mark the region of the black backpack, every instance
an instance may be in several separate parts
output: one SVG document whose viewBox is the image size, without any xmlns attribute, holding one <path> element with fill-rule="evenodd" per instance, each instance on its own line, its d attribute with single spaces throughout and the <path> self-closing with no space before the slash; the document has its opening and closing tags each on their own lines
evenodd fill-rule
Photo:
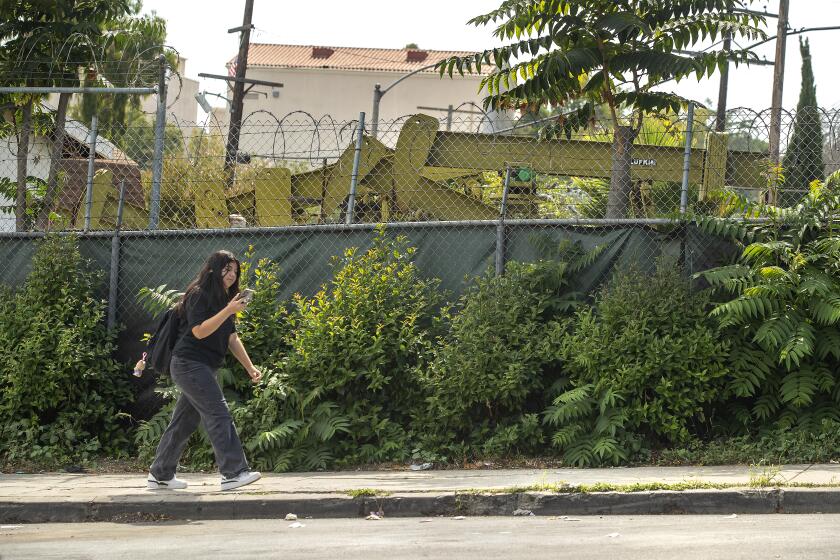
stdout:
<svg viewBox="0 0 840 560">
<path fill-rule="evenodd" d="M 147 345 L 146 356 L 146 367 L 151 368 L 162 375 L 169 375 L 169 367 L 174 348 L 179 338 L 179 333 L 181 325 L 180 310 L 180 305 L 175 305 L 163 313 Z"/>
</svg>

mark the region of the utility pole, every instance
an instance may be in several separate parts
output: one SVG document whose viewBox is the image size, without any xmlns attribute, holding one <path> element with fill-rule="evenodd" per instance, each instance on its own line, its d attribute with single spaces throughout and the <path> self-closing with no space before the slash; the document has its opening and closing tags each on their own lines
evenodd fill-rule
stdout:
<svg viewBox="0 0 840 560">
<path fill-rule="evenodd" d="M 725 131 L 728 88 L 728 78 L 729 62 L 727 59 L 720 72 L 720 81 L 719 94 L 717 106 L 716 122 L 715 131 L 720 132 Z M 723 50 L 727 55 L 731 49 L 732 33 L 727 31 L 724 37 L 723 44 Z"/>
<path fill-rule="evenodd" d="M 720 72 L 720 83 L 716 117 L 716 123 L 715 130 L 718 132 L 724 132 L 726 124 L 726 114 L 728 91 L 728 73 L 730 64 L 728 57 Z M 736 13 L 747 14 L 772 18 L 780 15 L 766 12 L 761 12 L 745 9 L 737 9 L 730 7 L 729 14 Z M 733 35 L 731 31 L 726 31 L 723 37 L 723 52 L 730 54 Z M 767 62 L 760 62 L 753 61 L 753 63 L 766 64 L 770 64 Z M 745 50 L 749 50 L 759 45 L 752 45 Z"/>
<path fill-rule="evenodd" d="M 781 125 L 781 115 L 785 60 L 788 19 L 789 0 L 780 0 L 778 19 L 772 96 L 770 134 L 769 143 L 771 163 L 775 166 L 779 164 Z"/>
<path fill-rule="evenodd" d="M 252 26 L 253 0 L 246 0 L 242 27 L 229 29 L 228 33 L 241 31 L 240 46 L 237 58 L 235 80 L 233 86 L 233 93 L 231 105 L 231 115 L 229 132 L 225 155 L 224 169 L 227 187 L 233 186 L 235 164 L 239 147 L 240 132 L 242 120 L 244 91 L 244 80 L 246 71 L 250 37 Z"/>
</svg>

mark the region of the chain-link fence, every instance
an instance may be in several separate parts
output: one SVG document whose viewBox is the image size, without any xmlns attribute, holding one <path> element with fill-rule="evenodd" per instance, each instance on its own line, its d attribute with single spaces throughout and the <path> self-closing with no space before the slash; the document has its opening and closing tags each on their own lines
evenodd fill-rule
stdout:
<svg viewBox="0 0 840 560">
<path fill-rule="evenodd" d="M 25 276 L 33 249 L 31 241 L 46 229 L 83 232 L 83 251 L 111 275 L 112 320 L 147 323 L 135 297 L 143 286 L 183 287 L 209 253 L 221 247 L 272 259 L 281 266 L 284 293 L 312 293 L 331 276 L 330 260 L 349 247 L 368 247 L 377 224 L 387 223 L 389 232 L 405 234 L 417 249 L 416 260 L 423 273 L 443 279 L 442 287 L 455 294 L 463 290 L 466 278 L 491 270 L 501 273 L 507 260 L 536 260 L 562 239 L 580 240 L 584 247 L 610 244 L 602 259 L 601 273 L 626 260 L 648 268 L 661 256 L 670 255 L 693 271 L 719 259 L 720 247 L 678 219 L 683 215 L 726 215 L 731 209 L 730 193 L 783 207 L 795 204 L 815 179 L 822 179 L 840 167 L 836 113 L 815 108 L 782 113 L 778 163 L 771 160 L 770 111 L 731 110 L 721 124 L 710 111 L 695 107 L 689 120 L 685 114 L 625 118 L 618 125 L 605 113 L 583 130 L 565 130 L 558 116 L 488 114 L 471 105 L 468 112 L 452 111 L 440 118 L 421 114 L 375 123 L 337 121 L 300 112 L 279 116 L 260 111 L 243 118 L 236 162 L 224 162 L 229 126 L 213 118 L 204 123 L 168 122 L 162 135 L 162 157 L 156 161 L 154 116 L 95 130 L 93 123 L 70 119 L 58 160 L 47 126 L 35 127 L 26 158 L 28 218 L 16 228 L 14 195 L 24 162 L 17 144 L 18 126 L 7 123 L 0 167 L 4 190 L 1 276 L 6 284 L 18 284 Z M 49 208 L 42 207 L 50 176 L 57 178 L 57 196 Z M 154 195 L 156 163 L 160 170 L 159 203 Z"/>
<path fill-rule="evenodd" d="M 158 229 L 176 230 L 325 224 L 495 220 L 503 214 L 510 219 L 632 219 L 675 218 L 679 213 L 719 214 L 720 194 L 732 191 L 780 206 L 794 205 L 813 179 L 823 179 L 840 166 L 837 142 L 838 113 L 815 108 L 782 115 L 780 154 L 775 166 L 770 157 L 770 111 L 732 110 L 720 128 L 712 112 L 696 109 L 690 127 L 685 115 L 627 117 L 617 129 L 607 114 L 578 131 L 564 131 L 555 117 L 537 119 L 529 114 L 516 120 L 492 114 L 437 118 L 419 113 L 376 125 L 344 122 L 297 112 L 280 117 L 261 111 L 244 117 L 236 164 L 225 164 L 225 146 L 230 133 L 228 124 L 212 119 L 205 123 L 167 122 L 163 136 Z M 95 131 L 89 122 L 68 119 L 60 158 L 55 160 L 49 133 L 33 134 L 28 150 L 26 170 L 30 218 L 20 230 L 114 230 L 123 187 L 122 230 L 149 230 L 155 162 L 155 124 L 152 114 L 145 118 Z M 21 164 L 15 125 L 6 123 L 0 157 L 0 176 L 3 182 L 2 229 L 14 232 L 15 191 Z M 48 225 L 36 223 L 49 174 L 57 175 L 57 194 Z"/>
</svg>

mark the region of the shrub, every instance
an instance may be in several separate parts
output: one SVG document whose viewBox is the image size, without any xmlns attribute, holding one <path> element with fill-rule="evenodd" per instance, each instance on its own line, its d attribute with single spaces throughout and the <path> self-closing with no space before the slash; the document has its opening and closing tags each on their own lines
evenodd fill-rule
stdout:
<svg viewBox="0 0 840 560">
<path fill-rule="evenodd" d="M 275 363 L 289 352 L 289 338 L 292 327 L 287 307 L 289 302 L 280 300 L 279 265 L 268 259 L 260 259 L 254 263 L 254 247 L 250 246 L 242 262 L 240 285 L 242 289 L 249 288 L 254 290 L 254 296 L 246 311 L 238 318 L 237 331 L 255 365 Z M 241 369 L 240 365 L 232 356 L 228 356 L 228 365 Z M 245 382 L 251 382 L 244 376 Z"/>
<path fill-rule="evenodd" d="M 700 220 L 699 225 L 706 230 L 730 238 L 744 248 L 737 263 L 703 272 L 701 276 L 715 288 L 722 299 L 712 312 L 743 349 L 737 373 L 728 387 L 736 399 L 731 409 L 744 427 L 775 422 L 780 427 L 819 425 L 826 419 L 839 420 L 840 384 L 836 373 L 840 354 L 840 239 L 835 221 L 840 208 L 840 189 L 835 175 L 825 184 L 813 182 L 810 193 L 793 209 L 744 206 L 747 214 L 768 213 L 772 222 L 740 224 L 712 219 Z"/>
<path fill-rule="evenodd" d="M 338 262 L 334 279 L 311 298 L 295 297 L 296 310 L 290 314 L 290 351 L 267 374 L 265 385 L 236 417 L 256 467 L 278 471 L 293 469 L 322 469 L 337 464 L 376 462 L 404 459 L 408 450 L 406 426 L 413 412 L 423 401 L 416 367 L 426 359 L 442 299 L 437 280 L 422 280 L 412 260 L 415 251 L 402 236 L 392 240 L 381 230 L 365 254 L 351 247 Z"/>
<path fill-rule="evenodd" d="M 532 452 L 539 449 L 545 441 L 538 414 L 547 405 L 546 396 L 557 377 L 558 349 L 565 330 L 561 319 L 582 301 L 576 287 L 575 278 L 602 249 L 585 253 L 576 245 L 565 245 L 557 260 L 544 260 L 529 264 L 509 262 L 503 276 L 497 278 L 492 270 L 476 281 L 461 298 L 456 315 L 452 318 L 450 332 L 439 343 L 433 359 L 421 374 L 428 393 L 427 408 L 415 427 L 421 443 L 416 452 L 422 455 L 464 459 L 473 455 L 494 456 Z"/>
<path fill-rule="evenodd" d="M 28 459 L 51 465 L 73 460 L 85 460 L 96 455 L 125 456 L 130 445 L 120 409 L 131 398 L 126 371 L 111 357 L 115 346 L 115 333 L 108 331 L 104 323 L 106 304 L 93 295 L 102 275 L 82 258 L 75 238 L 50 236 L 39 243 L 32 264 L 32 269 L 23 286 L 16 293 L 6 288 L 0 299 L 0 452 L 9 460 Z"/>
<path fill-rule="evenodd" d="M 563 391 L 545 411 L 544 421 L 557 429 L 552 436 L 552 443 L 563 451 L 565 460 L 579 466 L 622 463 L 650 444 L 685 442 L 707 421 L 707 407 L 718 394 L 727 370 L 728 346 L 707 319 L 707 297 L 693 292 L 677 268 L 660 265 L 654 275 L 648 276 L 631 269 L 618 272 L 608 286 L 597 297 L 594 307 L 578 311 L 570 335 L 562 340 L 561 354 L 565 374 Z"/>
</svg>

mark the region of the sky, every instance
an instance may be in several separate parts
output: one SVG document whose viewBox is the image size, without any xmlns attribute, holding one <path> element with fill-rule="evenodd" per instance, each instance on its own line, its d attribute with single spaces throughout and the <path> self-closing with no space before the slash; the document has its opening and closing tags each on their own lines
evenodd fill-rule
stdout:
<svg viewBox="0 0 840 560">
<path fill-rule="evenodd" d="M 492 27 L 475 27 L 466 23 L 470 18 L 496 9 L 502 0 L 427 0 L 423 1 L 383 0 L 320 0 L 317 4 L 285 0 L 255 0 L 251 42 L 354 47 L 402 48 L 409 42 L 428 49 L 477 51 L 501 44 L 492 36 Z M 245 0 L 143 0 L 143 12 L 154 11 L 167 21 L 168 43 L 187 59 L 186 77 L 197 79 L 197 73 L 226 74 L 225 63 L 237 54 L 238 34 L 228 34 L 227 29 L 241 25 Z M 805 33 L 801 36 L 809 37 L 819 105 L 840 108 L 840 73 L 836 69 L 840 37 L 840 30 Z M 728 108 L 749 107 L 758 110 L 770 107 L 773 66 L 741 66 L 730 72 Z M 840 25 L 840 0 L 792 0 L 789 17 L 790 27 L 797 28 Z M 790 36 L 787 41 L 783 106 L 794 108 L 799 94 L 801 61 L 797 36 Z M 687 79 L 673 86 L 673 91 L 701 102 L 711 100 L 716 104 L 719 81 L 716 76 L 698 83 L 695 79 Z M 778 0 L 758 0 L 752 4 L 753 9 L 777 14 Z M 200 89 L 223 94 L 224 86 L 220 81 L 201 79 Z M 773 60 L 776 42 L 772 41 L 755 50 L 760 57 Z M 776 19 L 768 18 L 768 36 L 776 35 Z M 207 97 L 211 104 L 224 105 L 222 99 Z"/>
</svg>

